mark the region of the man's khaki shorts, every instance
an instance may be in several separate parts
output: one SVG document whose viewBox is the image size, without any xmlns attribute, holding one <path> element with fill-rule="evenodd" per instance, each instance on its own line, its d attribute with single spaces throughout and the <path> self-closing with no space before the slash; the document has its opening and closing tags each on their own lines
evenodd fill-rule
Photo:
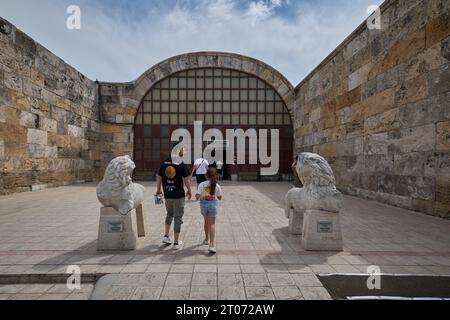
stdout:
<svg viewBox="0 0 450 320">
<path fill-rule="evenodd" d="M 181 229 L 181 225 L 183 224 L 183 219 L 185 203 L 185 198 L 181 198 L 179 199 L 165 199 L 165 203 L 167 212 L 166 221 L 165 220 L 166 225 L 171 225 L 173 220 L 174 220 L 174 232 L 176 233 L 180 233 Z"/>
</svg>

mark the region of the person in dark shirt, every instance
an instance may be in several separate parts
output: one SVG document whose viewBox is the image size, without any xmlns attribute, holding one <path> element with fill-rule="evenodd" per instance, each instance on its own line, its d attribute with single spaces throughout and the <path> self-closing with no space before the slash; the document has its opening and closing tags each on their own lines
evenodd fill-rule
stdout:
<svg viewBox="0 0 450 320">
<path fill-rule="evenodd" d="M 186 195 L 190 201 L 192 196 L 191 192 L 190 173 L 188 168 L 181 159 L 183 157 L 184 151 L 183 147 L 180 147 L 176 152 L 176 156 L 164 160 L 160 167 L 157 177 L 157 194 L 161 194 L 163 188 L 167 214 L 165 222 L 165 234 L 163 238 L 163 243 L 168 244 L 172 244 L 172 241 L 169 236 L 172 221 L 174 221 L 174 235 L 173 250 L 182 250 L 183 242 L 178 239 L 181 231 L 181 226 L 183 223 L 183 219 Z M 184 186 L 187 188 L 187 193 L 185 193 Z"/>
</svg>

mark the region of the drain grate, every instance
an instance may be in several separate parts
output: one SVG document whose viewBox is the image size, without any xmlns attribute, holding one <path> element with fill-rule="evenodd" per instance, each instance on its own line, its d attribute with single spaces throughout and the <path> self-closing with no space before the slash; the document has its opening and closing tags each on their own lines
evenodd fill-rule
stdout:
<svg viewBox="0 0 450 320">
<path fill-rule="evenodd" d="M 354 300 L 359 299 L 420 299 L 450 299 L 450 276 L 416 275 L 406 275 L 384 274 L 380 274 L 380 289 L 376 289 L 370 290 L 367 285 L 369 275 L 365 274 L 331 274 L 327 275 L 323 274 L 318 276 L 323 285 L 328 291 L 333 299 L 350 299 Z"/>
</svg>

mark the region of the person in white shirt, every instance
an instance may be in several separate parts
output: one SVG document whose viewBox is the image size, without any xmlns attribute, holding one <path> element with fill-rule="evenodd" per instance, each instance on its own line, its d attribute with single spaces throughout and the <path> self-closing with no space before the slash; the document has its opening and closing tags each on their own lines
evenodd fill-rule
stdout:
<svg viewBox="0 0 450 320">
<path fill-rule="evenodd" d="M 206 181 L 206 175 L 209 164 L 207 160 L 202 158 L 198 158 L 200 159 L 195 160 L 192 172 L 193 175 L 195 171 L 196 179 L 196 181 L 198 185 L 205 181 Z"/>
<path fill-rule="evenodd" d="M 205 239 L 203 243 L 205 245 L 209 245 L 209 252 L 213 254 L 217 252 L 215 245 L 215 224 L 216 218 L 219 213 L 218 208 L 218 200 L 222 200 L 222 191 L 220 186 L 217 182 L 217 170 L 214 168 L 209 168 L 206 175 L 207 177 L 207 181 L 203 182 L 198 186 L 198 190 L 196 196 L 197 200 L 200 200 L 200 205 L 201 213 L 204 218 L 204 223 Z"/>
<path fill-rule="evenodd" d="M 219 180 L 223 179 L 223 170 L 224 164 L 223 162 L 219 160 L 216 164 L 217 168 L 217 172 L 219 177 Z"/>
</svg>

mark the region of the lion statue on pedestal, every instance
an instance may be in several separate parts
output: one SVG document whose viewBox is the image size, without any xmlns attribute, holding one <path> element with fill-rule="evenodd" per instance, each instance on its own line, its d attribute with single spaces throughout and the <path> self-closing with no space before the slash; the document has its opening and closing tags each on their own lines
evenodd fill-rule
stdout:
<svg viewBox="0 0 450 320">
<path fill-rule="evenodd" d="M 327 161 L 322 157 L 313 153 L 301 153 L 297 158 L 295 166 L 293 167 L 303 185 L 303 188 L 293 188 L 285 195 L 285 216 L 293 221 L 297 221 L 297 224 L 302 222 L 305 211 L 313 209 L 331 212 L 338 212 L 342 209 L 343 198 L 342 194 L 336 189 L 336 184 L 333 172 Z M 290 229 L 301 230 L 301 226 L 290 226 Z M 296 232 L 297 234 L 302 232 Z"/>
<path fill-rule="evenodd" d="M 103 180 L 98 185 L 96 190 L 98 199 L 103 206 L 107 207 L 111 207 L 115 209 L 123 215 L 127 215 L 131 211 L 139 206 L 143 201 L 145 188 L 141 185 L 132 182 L 131 174 L 135 168 L 135 164 L 128 155 L 115 158 L 107 166 Z"/>
</svg>

